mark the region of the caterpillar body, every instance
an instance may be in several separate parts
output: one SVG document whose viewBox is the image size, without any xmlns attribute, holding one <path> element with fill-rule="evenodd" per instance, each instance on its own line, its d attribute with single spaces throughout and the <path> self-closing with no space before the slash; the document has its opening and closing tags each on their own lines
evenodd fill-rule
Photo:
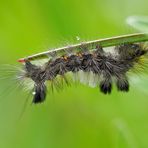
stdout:
<svg viewBox="0 0 148 148">
<path fill-rule="evenodd" d="M 108 51 L 99 44 L 89 44 L 89 46 L 85 44 L 80 45 L 81 49 L 71 53 L 71 50 L 66 50 L 62 56 L 56 55 L 54 49 L 50 54 L 51 58 L 41 66 L 31 63 L 32 58 L 30 57 L 19 60 L 20 62 L 24 62 L 23 69 L 18 75 L 17 77 L 21 80 L 29 79 L 33 82 L 34 86 L 33 91 L 34 89 L 34 93 L 33 103 L 40 103 L 44 101 L 46 97 L 47 91 L 47 86 L 49 82 L 51 84 L 52 88 L 57 86 L 59 81 L 63 81 L 67 84 L 69 84 L 67 76 L 66 77 L 67 73 L 73 73 L 76 77 L 78 79 L 82 82 L 86 83 L 93 87 L 98 86 L 101 92 L 105 94 L 111 94 L 113 82 L 116 86 L 118 91 L 129 92 L 129 82 L 127 74 L 130 71 L 136 67 L 134 66 L 138 66 L 143 68 L 145 63 L 142 62 L 143 57 L 147 56 L 148 49 L 144 47 L 143 43 L 127 43 L 127 42 L 113 47 Z M 83 76 L 87 75 L 86 80 Z"/>
</svg>

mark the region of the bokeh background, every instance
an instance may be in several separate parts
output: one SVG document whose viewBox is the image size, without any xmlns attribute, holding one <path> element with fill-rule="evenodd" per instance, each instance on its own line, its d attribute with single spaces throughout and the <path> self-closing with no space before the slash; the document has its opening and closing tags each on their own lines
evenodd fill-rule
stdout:
<svg viewBox="0 0 148 148">
<path fill-rule="evenodd" d="M 129 93 L 118 93 L 115 88 L 110 96 L 101 95 L 98 88 L 91 88 L 80 84 L 69 87 L 60 92 L 49 93 L 45 103 L 37 105 L 31 105 L 32 98 L 30 94 L 28 104 L 24 105 L 29 95 L 20 89 L 16 88 L 16 84 L 9 79 L 1 80 L 0 85 L 0 147 L 5 148 L 79 148 L 148 148 L 148 93 L 147 91 L 148 81 L 147 77 L 141 75 L 139 76 L 131 76 L 131 85 Z M 0 0 L 0 64 L 4 67 L 4 64 L 9 64 L 20 65 L 16 62 L 18 58 L 49 49 L 53 47 L 57 47 L 77 42 L 76 37 L 80 37 L 80 41 L 90 40 L 137 32 L 126 24 L 125 20 L 128 16 L 135 15 L 148 15 L 147 7 L 148 5 L 148 0 L 60 0 Z M 0 75 L 5 75 L 5 68 L 1 71 Z M 23 114 L 20 116 L 23 109 Z"/>
</svg>

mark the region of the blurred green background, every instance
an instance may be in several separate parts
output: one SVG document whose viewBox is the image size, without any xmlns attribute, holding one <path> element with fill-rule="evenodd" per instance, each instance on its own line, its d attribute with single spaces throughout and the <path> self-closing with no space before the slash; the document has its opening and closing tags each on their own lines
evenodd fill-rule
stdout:
<svg viewBox="0 0 148 148">
<path fill-rule="evenodd" d="M 93 89 L 83 85 L 71 86 L 58 93 L 53 94 L 49 93 L 45 103 L 37 105 L 31 105 L 32 96 L 30 94 L 29 101 L 20 119 L 20 115 L 24 107 L 25 102 L 28 97 L 28 94 L 16 88 L 16 84 L 7 79 L 0 82 L 0 88 L 1 92 L 0 97 L 0 148 L 88 148 L 148 148 L 148 94 L 147 89 L 148 83 L 148 79 L 140 75 L 139 77 L 132 77 L 131 87 L 129 93 L 118 93 L 114 88 L 112 95 L 106 96 L 101 94 L 98 88 Z M 126 25 L 125 20 L 129 15 L 148 15 L 148 0 L 58 0 L 12 0 L 8 1 L 0 0 L 0 64 L 18 64 L 17 59 L 21 57 L 46 50 L 52 47 L 57 47 L 76 42 L 76 36 L 79 36 L 81 41 L 96 39 L 135 32 L 136 31 Z M 5 74 L 5 70 L 0 72 Z"/>
</svg>

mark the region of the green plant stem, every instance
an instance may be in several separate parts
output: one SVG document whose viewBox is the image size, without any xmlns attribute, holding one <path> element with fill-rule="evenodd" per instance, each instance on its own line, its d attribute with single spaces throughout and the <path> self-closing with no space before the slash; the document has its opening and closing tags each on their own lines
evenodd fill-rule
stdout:
<svg viewBox="0 0 148 148">
<path fill-rule="evenodd" d="M 64 55 L 64 53 L 65 53 L 72 50 L 73 52 L 73 50 L 77 51 L 81 51 L 79 50 L 84 46 L 88 46 L 86 47 L 100 45 L 102 47 L 107 47 L 119 45 L 125 43 L 132 43 L 148 41 L 148 35 L 143 33 L 134 33 L 136 34 L 131 34 L 119 36 L 108 38 L 96 40 L 84 42 L 82 43 L 68 46 L 59 48 L 36 54 L 20 59 L 19 61 L 28 60 L 32 61 L 37 59 L 41 59 L 53 57 L 55 55 Z"/>
</svg>

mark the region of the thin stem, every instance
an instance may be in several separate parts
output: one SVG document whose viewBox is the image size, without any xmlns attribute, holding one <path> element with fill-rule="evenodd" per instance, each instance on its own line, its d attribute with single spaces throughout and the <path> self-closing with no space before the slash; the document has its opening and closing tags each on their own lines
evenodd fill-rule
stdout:
<svg viewBox="0 0 148 148">
<path fill-rule="evenodd" d="M 20 62 L 25 62 L 27 60 L 32 61 L 38 59 L 51 58 L 55 56 L 53 55 L 61 55 L 67 53 L 69 52 L 67 51 L 73 51 L 73 50 L 78 52 L 78 51 L 82 50 L 82 47 L 89 47 L 89 46 L 93 47 L 99 45 L 102 47 L 107 47 L 119 45 L 125 43 L 132 43 L 148 41 L 148 35 L 144 33 L 134 33 L 136 34 L 132 34 L 119 36 L 108 38 L 96 40 L 84 42 L 82 43 L 68 46 L 55 49 L 40 53 L 29 56 L 18 60 Z"/>
</svg>

